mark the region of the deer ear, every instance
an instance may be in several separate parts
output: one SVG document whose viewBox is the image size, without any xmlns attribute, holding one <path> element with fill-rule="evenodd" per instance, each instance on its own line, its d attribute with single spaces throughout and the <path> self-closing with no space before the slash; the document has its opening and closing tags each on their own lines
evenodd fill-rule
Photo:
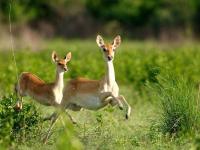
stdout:
<svg viewBox="0 0 200 150">
<path fill-rule="evenodd" d="M 115 48 L 116 50 L 117 46 L 118 48 L 121 43 L 121 39 L 120 35 L 119 35 L 115 37 L 112 45 L 114 50 Z"/>
<path fill-rule="evenodd" d="M 66 62 L 69 62 L 71 59 L 71 52 L 70 52 L 64 57 L 66 58 L 64 58 Z"/>
<path fill-rule="evenodd" d="M 99 35 L 97 35 L 96 41 L 97 45 L 101 48 L 104 46 L 104 42 L 103 38 Z"/>
<path fill-rule="evenodd" d="M 57 62 L 58 61 L 58 57 L 55 51 L 53 51 L 52 54 L 52 58 L 53 62 Z"/>
</svg>

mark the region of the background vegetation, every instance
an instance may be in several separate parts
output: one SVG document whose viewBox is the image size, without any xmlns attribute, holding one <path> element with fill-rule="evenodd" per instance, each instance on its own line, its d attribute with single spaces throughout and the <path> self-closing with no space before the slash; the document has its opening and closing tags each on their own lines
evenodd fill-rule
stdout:
<svg viewBox="0 0 200 150">
<path fill-rule="evenodd" d="M 130 149 L 134 148 L 143 149 L 186 149 L 199 147 L 199 95 L 199 74 L 200 59 L 199 45 L 194 43 L 186 43 L 182 45 L 172 45 L 160 44 L 153 42 L 140 42 L 124 41 L 116 53 L 114 62 L 116 74 L 116 79 L 119 84 L 121 93 L 125 96 L 133 109 L 130 120 L 125 120 L 125 112 L 117 108 L 107 107 L 98 111 L 92 111 L 84 110 L 80 112 L 70 112 L 78 122 L 78 125 L 72 125 L 65 114 L 62 114 L 54 129 L 51 137 L 46 145 L 42 145 L 42 139 L 48 128 L 49 122 L 44 122 L 40 119 L 49 115 L 56 109 L 50 107 L 46 107 L 34 102 L 29 98 L 25 98 L 25 106 L 22 112 L 18 113 L 13 108 L 16 99 L 9 95 L 13 92 L 13 86 L 16 81 L 15 70 L 11 53 L 8 51 L 0 51 L 0 58 L 1 69 L 0 80 L 0 90 L 1 96 L 7 96 L 1 98 L 0 112 L 1 120 L 5 120 L 5 114 L 7 114 L 6 120 L 7 124 L 0 122 L 1 134 L 1 144 L 18 149 L 36 149 L 62 149 L 66 147 L 73 149 Z M 34 73 L 46 81 L 49 82 L 53 80 L 55 75 L 55 66 L 51 60 L 51 49 L 56 50 L 61 57 L 70 50 L 72 53 L 72 59 L 69 65 L 69 70 L 65 75 L 65 81 L 78 76 L 82 76 L 94 79 L 98 79 L 102 77 L 105 72 L 104 63 L 101 52 L 94 41 L 88 40 L 84 41 L 74 40 L 69 41 L 59 40 L 54 40 L 45 42 L 46 48 L 41 51 L 31 51 L 27 49 L 17 51 L 16 56 L 18 72 L 29 71 Z M 17 124 L 20 132 L 15 132 L 16 126 L 12 124 Z M 20 121 L 23 119 L 27 120 L 27 122 Z M 38 115 L 31 115 L 33 113 Z"/>
<path fill-rule="evenodd" d="M 200 93 L 199 89 L 200 73 L 200 46 L 198 42 L 200 33 L 200 0 L 194 0 L 124 0 L 9 0 L 0 0 L 0 125 L 0 149 L 65 149 L 143 149 L 200 149 L 200 122 L 199 103 Z M 98 111 L 85 110 L 78 112 L 68 111 L 77 121 L 78 125 L 72 125 L 65 113 L 62 113 L 52 132 L 49 140 L 45 146 L 42 141 L 51 122 L 42 119 L 54 112 L 55 108 L 43 106 L 35 102 L 29 97 L 24 98 L 24 106 L 21 111 L 15 110 L 16 97 L 13 93 L 14 85 L 17 80 L 16 74 L 26 71 L 32 72 L 47 82 L 54 80 L 55 76 L 55 66 L 51 60 L 51 50 L 56 50 L 60 57 L 72 51 L 72 59 L 69 65 L 69 70 L 65 75 L 65 82 L 72 78 L 80 76 L 92 79 L 99 79 L 105 74 L 104 62 L 101 52 L 95 42 L 96 34 L 100 34 L 108 41 L 119 33 L 122 37 L 122 44 L 116 52 L 114 63 L 117 83 L 120 87 L 120 91 L 131 105 L 133 111 L 129 120 L 125 120 L 125 112 L 110 106 Z M 11 50 L 12 45 L 14 49 L 18 68 L 15 67 Z M 9 24 L 9 11 L 11 19 L 11 24 Z M 12 32 L 8 29 L 12 25 Z M 11 43 L 11 35 L 13 39 Z"/>
<path fill-rule="evenodd" d="M 104 33 L 110 36 L 114 31 L 118 30 L 119 33 L 128 37 L 146 39 L 146 38 L 169 39 L 173 38 L 177 39 L 183 38 L 183 36 L 198 37 L 199 33 L 200 19 L 200 2 L 197 0 L 182 0 L 184 1 L 177 0 L 173 1 L 169 0 L 152 0 L 148 1 L 144 0 L 139 0 L 135 1 L 129 0 L 62 0 L 55 1 L 51 0 L 33 0 L 35 1 L 27 0 L 1 0 L 0 5 L 0 14 L 2 23 L 7 23 L 8 21 L 9 3 L 12 2 L 12 19 L 18 26 L 23 25 L 27 25 L 33 29 L 42 32 L 47 36 L 57 35 L 67 37 L 92 37 L 98 32 Z"/>
</svg>

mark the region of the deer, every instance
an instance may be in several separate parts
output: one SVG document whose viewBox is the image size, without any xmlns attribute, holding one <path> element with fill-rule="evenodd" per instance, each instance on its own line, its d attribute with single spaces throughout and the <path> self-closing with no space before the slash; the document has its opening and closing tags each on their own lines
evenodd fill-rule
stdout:
<svg viewBox="0 0 200 150">
<path fill-rule="evenodd" d="M 63 99 L 60 105 L 64 105 L 67 109 L 69 109 L 73 111 L 80 111 L 82 108 L 92 110 L 97 110 L 104 107 L 109 104 L 112 106 L 118 105 L 120 109 L 123 109 L 124 104 L 126 105 L 127 109 L 126 115 L 125 117 L 127 120 L 130 116 L 131 112 L 131 108 L 130 106 L 124 97 L 124 96 L 119 94 L 119 88 L 117 83 L 115 79 L 115 74 L 113 62 L 116 49 L 117 48 L 118 48 L 121 43 L 121 38 L 119 35 L 115 37 L 112 43 L 113 44 L 105 44 L 103 39 L 99 34 L 96 39 L 97 45 L 101 48 L 106 66 L 106 73 L 104 77 L 102 79 L 98 80 L 93 80 L 85 78 L 80 78 L 72 79 L 66 83 L 66 85 L 63 92 Z"/>
<path fill-rule="evenodd" d="M 31 97 L 38 102 L 43 105 L 47 106 L 51 106 L 58 107 L 62 109 L 63 108 L 61 104 L 63 97 L 64 81 L 64 73 L 68 71 L 67 63 L 71 60 L 71 52 L 67 53 L 67 55 L 63 58 L 65 59 L 59 59 L 55 51 L 53 51 L 52 54 L 52 59 L 53 61 L 56 65 L 56 77 L 54 82 L 48 83 L 47 83 L 34 74 L 27 72 L 23 72 L 19 77 L 18 84 L 17 82 L 16 89 L 17 95 L 21 97 L 21 102 L 19 102 L 15 105 L 20 109 L 22 109 L 22 101 L 24 96 L 28 96 Z M 49 119 L 53 120 L 52 121 L 52 125 L 56 120 L 56 113 L 54 113 Z M 49 129 L 49 130 L 44 141 L 46 141 L 48 137 L 50 131 L 51 125 Z"/>
</svg>

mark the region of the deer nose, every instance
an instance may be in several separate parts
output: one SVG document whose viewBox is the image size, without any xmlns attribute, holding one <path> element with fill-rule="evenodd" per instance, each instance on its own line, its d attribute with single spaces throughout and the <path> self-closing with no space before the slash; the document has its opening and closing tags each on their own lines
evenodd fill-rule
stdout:
<svg viewBox="0 0 200 150">
<path fill-rule="evenodd" d="M 112 56 L 108 56 L 108 59 L 109 61 L 112 60 L 113 57 Z"/>
<path fill-rule="evenodd" d="M 68 71 L 68 68 L 66 67 L 64 67 L 64 71 Z"/>
</svg>

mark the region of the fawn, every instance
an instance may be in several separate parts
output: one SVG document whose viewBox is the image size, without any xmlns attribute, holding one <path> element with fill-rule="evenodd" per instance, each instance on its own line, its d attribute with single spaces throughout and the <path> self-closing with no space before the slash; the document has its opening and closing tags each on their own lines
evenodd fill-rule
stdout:
<svg viewBox="0 0 200 150">
<path fill-rule="evenodd" d="M 123 103 L 127 105 L 126 119 L 128 119 L 130 115 L 131 111 L 131 107 L 122 95 L 119 95 L 119 88 L 115 80 L 115 73 L 113 64 L 114 56 L 116 49 L 120 44 L 121 42 L 121 38 L 119 35 L 115 37 L 113 43 L 111 44 L 105 44 L 102 37 L 99 34 L 96 39 L 98 46 L 102 49 L 104 58 L 106 65 L 106 75 L 100 80 L 92 80 L 84 78 L 79 78 L 68 81 L 64 89 L 63 98 L 61 105 L 63 105 L 68 109 L 70 109 L 74 111 L 78 111 L 82 108 L 93 110 L 97 110 L 107 105 L 107 104 L 111 104 L 112 106 L 117 105 L 118 105 L 121 110 L 123 107 Z"/>
<path fill-rule="evenodd" d="M 67 64 L 71 59 L 71 52 L 68 53 L 64 58 L 65 59 L 59 59 L 56 53 L 53 50 L 52 55 L 52 59 L 55 64 L 56 62 L 56 78 L 54 82 L 50 83 L 46 83 L 38 77 L 32 73 L 24 72 L 20 75 L 18 83 L 16 87 L 16 91 L 19 96 L 21 96 L 21 101 L 24 96 L 29 96 L 31 97 L 41 104 L 48 106 L 51 106 L 63 108 L 61 104 L 63 96 L 64 80 L 63 82 L 64 72 L 68 71 Z M 52 119 L 52 123 L 49 128 L 47 134 L 44 139 L 44 142 L 46 142 L 50 133 L 50 131 L 53 125 L 57 119 L 57 115 L 58 114 L 54 113 L 47 119 Z M 18 102 L 16 106 L 20 109 L 22 108 L 22 102 L 20 103 Z M 69 117 L 71 117 L 70 114 Z"/>
<path fill-rule="evenodd" d="M 21 96 L 21 100 L 23 96 L 29 96 L 33 98 L 38 102 L 44 105 L 49 106 L 60 106 L 63 96 L 64 81 L 63 80 L 64 72 L 66 72 L 68 70 L 67 65 L 71 58 L 71 52 L 70 52 L 66 55 L 64 59 L 59 59 L 56 53 L 53 50 L 52 55 L 52 59 L 55 64 L 56 62 L 56 78 L 54 82 L 50 83 L 46 83 L 38 77 L 32 73 L 24 72 L 20 75 L 18 83 L 16 89 L 17 93 Z"/>
</svg>

